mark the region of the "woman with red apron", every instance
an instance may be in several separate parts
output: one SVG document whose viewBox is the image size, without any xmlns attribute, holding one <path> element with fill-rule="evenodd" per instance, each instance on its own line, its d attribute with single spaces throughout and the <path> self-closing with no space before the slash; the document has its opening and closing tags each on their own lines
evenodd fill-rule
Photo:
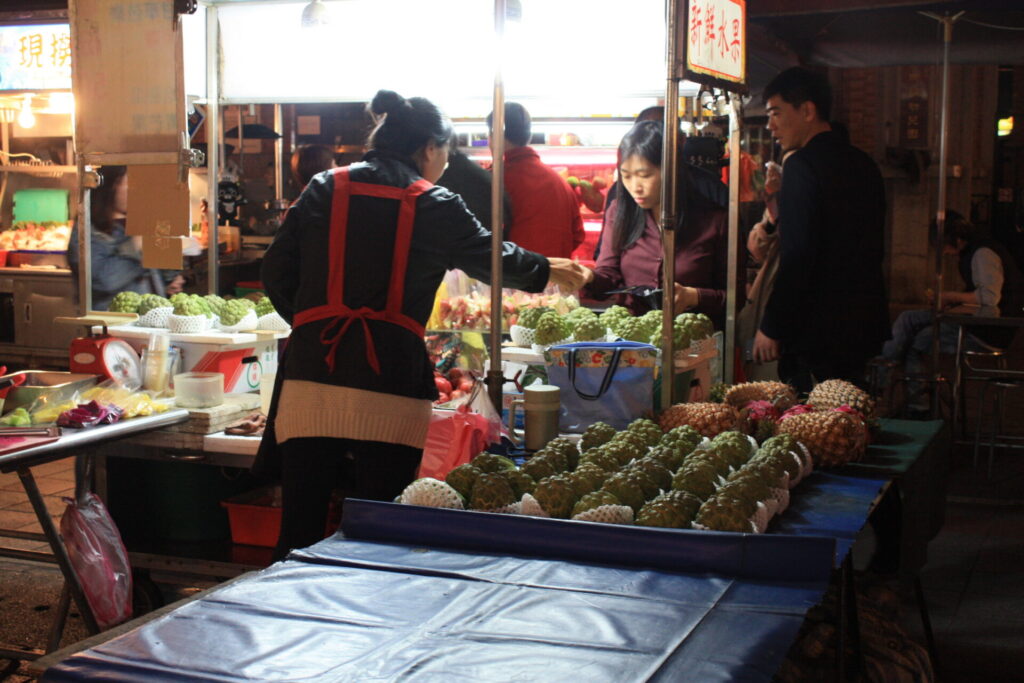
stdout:
<svg viewBox="0 0 1024 683">
<path fill-rule="evenodd" d="M 360 163 L 316 175 L 290 210 L 263 261 L 262 280 L 278 312 L 293 324 L 261 448 L 261 460 L 279 454 L 283 499 L 282 531 L 274 556 L 281 558 L 292 548 L 303 547 L 322 539 L 331 491 L 339 485 L 356 497 L 391 501 L 416 476 L 436 391 L 422 329 L 432 310 L 436 290 L 447 270 L 457 268 L 485 282 L 490 276 L 490 236 L 455 194 L 433 184 L 445 169 L 452 130 L 449 120 L 423 97 L 406 100 L 392 91 L 379 91 L 369 108 L 382 119 L 371 135 L 368 152 Z M 538 293 L 550 282 L 575 290 L 581 284 L 583 271 L 566 259 L 549 259 L 505 242 L 503 248 L 504 286 Z"/>
</svg>

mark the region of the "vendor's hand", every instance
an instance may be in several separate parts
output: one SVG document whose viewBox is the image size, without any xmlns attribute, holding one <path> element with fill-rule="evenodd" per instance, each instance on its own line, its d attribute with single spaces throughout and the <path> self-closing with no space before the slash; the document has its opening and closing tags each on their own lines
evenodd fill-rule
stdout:
<svg viewBox="0 0 1024 683">
<path fill-rule="evenodd" d="M 699 293 L 696 288 L 683 286 L 675 282 L 674 289 L 674 310 L 681 312 L 692 308 L 698 305 L 699 301 Z"/>
<path fill-rule="evenodd" d="M 758 363 L 765 363 L 777 360 L 781 357 L 780 343 L 776 340 L 769 337 L 759 330 L 758 330 L 755 336 L 752 353 L 753 360 Z"/>
<path fill-rule="evenodd" d="M 165 285 L 165 291 L 168 296 L 182 292 L 185 281 L 184 277 L 180 274 L 175 276 L 172 280 Z"/>
<path fill-rule="evenodd" d="M 586 277 L 585 268 L 570 259 L 553 257 L 548 259 L 550 267 L 549 280 L 548 285 L 558 285 L 564 292 L 575 292 L 583 286 Z"/>
</svg>

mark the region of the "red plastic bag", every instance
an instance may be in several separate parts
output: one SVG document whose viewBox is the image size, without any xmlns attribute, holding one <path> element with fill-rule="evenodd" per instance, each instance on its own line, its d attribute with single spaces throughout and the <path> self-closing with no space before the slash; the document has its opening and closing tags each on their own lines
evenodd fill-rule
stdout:
<svg viewBox="0 0 1024 683">
<path fill-rule="evenodd" d="M 94 493 L 89 493 L 85 503 L 81 504 L 70 498 L 63 499 L 67 506 L 60 522 L 60 532 L 68 551 L 72 566 L 82 585 L 89 604 L 100 628 L 105 629 L 127 620 L 132 614 L 132 576 L 127 554 L 119 532 L 102 501 Z"/>
<path fill-rule="evenodd" d="M 428 431 L 418 477 L 431 477 L 443 480 L 448 472 L 459 465 L 469 462 L 472 457 L 485 449 L 487 445 L 490 428 L 487 418 L 469 410 L 466 404 L 453 411 L 434 410 Z"/>
</svg>

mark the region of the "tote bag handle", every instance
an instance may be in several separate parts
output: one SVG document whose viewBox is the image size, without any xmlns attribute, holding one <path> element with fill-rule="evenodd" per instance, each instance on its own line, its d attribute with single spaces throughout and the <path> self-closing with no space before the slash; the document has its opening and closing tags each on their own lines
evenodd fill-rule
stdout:
<svg viewBox="0 0 1024 683">
<path fill-rule="evenodd" d="M 621 348 L 615 348 L 612 355 L 611 362 L 606 371 L 597 393 L 592 395 L 583 392 L 578 389 L 576 385 L 576 353 L 584 349 L 573 348 L 568 369 L 568 376 L 571 384 L 576 394 L 582 399 L 592 401 L 598 400 L 607 392 L 614 378 L 619 362 L 622 350 Z"/>
</svg>

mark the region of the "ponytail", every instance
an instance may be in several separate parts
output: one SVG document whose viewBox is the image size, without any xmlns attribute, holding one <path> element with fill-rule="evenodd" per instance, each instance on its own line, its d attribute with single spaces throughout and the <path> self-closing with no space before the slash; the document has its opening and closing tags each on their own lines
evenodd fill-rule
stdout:
<svg viewBox="0 0 1024 683">
<path fill-rule="evenodd" d="M 450 121 L 435 105 L 425 98 L 414 97 L 407 100 L 397 93 L 389 90 L 379 90 L 368 107 L 378 124 L 369 136 L 368 147 L 373 150 L 390 151 L 410 156 L 430 143 L 440 146 L 447 144 L 453 135 L 453 131 Z"/>
</svg>

